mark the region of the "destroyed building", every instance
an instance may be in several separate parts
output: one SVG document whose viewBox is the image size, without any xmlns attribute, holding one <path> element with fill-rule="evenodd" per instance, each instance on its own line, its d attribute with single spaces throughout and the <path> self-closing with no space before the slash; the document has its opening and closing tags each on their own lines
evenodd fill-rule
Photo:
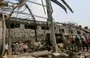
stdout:
<svg viewBox="0 0 90 58">
<path fill-rule="evenodd" d="M 6 20 L 6 34 L 5 38 L 8 39 L 8 36 L 10 36 L 9 39 L 10 37 L 12 42 L 15 41 L 23 41 L 28 40 L 35 39 L 35 31 L 34 31 L 36 27 L 37 33 L 37 40 L 44 39 L 48 38 L 46 37 L 50 38 L 50 29 L 48 24 L 46 23 L 48 22 L 42 21 L 36 21 L 36 25 L 35 25 L 33 20 L 24 19 L 12 17 L 11 20 Z M 69 23 L 70 24 L 62 23 L 57 23 L 56 21 L 55 26 L 55 34 L 58 34 L 63 33 L 65 35 L 74 35 L 86 33 L 84 31 L 75 27 L 77 25 L 73 24 Z M 2 30 L 3 32 L 2 18 L 0 18 L 0 32 L 1 36 L 0 34 L 0 39 L 2 39 Z M 59 38 L 60 35 L 56 35 L 56 38 Z"/>
</svg>

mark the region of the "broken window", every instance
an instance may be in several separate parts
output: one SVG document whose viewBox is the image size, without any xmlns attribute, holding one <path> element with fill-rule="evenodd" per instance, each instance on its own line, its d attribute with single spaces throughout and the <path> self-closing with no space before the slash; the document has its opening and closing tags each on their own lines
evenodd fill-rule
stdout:
<svg viewBox="0 0 90 58">
<path fill-rule="evenodd" d="M 62 30 L 60 31 L 64 33 L 66 31 L 64 29 L 60 29 Z"/>
<path fill-rule="evenodd" d="M 10 26 L 10 28 L 14 28 L 14 23 L 11 23 Z"/>
<path fill-rule="evenodd" d="M 19 28 L 20 26 L 20 24 L 18 23 L 11 23 L 7 22 L 6 25 L 7 28 Z"/>
<path fill-rule="evenodd" d="M 20 26 L 20 24 L 19 23 L 15 23 L 14 27 L 17 28 L 21 27 Z"/>
<path fill-rule="evenodd" d="M 81 32 L 79 31 L 77 31 L 77 34 L 81 34 Z"/>
<path fill-rule="evenodd" d="M 35 25 L 25 24 L 25 29 L 37 29 L 37 26 Z"/>
<path fill-rule="evenodd" d="M 44 30 L 49 30 L 49 27 L 47 26 L 41 26 L 41 29 Z"/>
<path fill-rule="evenodd" d="M 57 45 L 59 43 L 63 43 L 63 34 L 59 33 L 55 33 Z"/>
</svg>

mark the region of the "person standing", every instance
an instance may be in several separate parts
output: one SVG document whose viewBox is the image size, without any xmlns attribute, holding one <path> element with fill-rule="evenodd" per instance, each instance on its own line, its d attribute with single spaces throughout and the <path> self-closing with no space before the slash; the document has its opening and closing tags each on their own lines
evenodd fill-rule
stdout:
<svg viewBox="0 0 90 58">
<path fill-rule="evenodd" d="M 75 38 L 75 42 L 78 49 L 79 50 L 81 49 L 81 45 L 82 47 L 80 40 L 81 42 L 80 36 L 78 34 Z"/>
<path fill-rule="evenodd" d="M 83 51 L 85 50 L 85 46 L 88 52 L 88 50 L 87 39 L 84 33 L 81 37 L 82 39 L 82 43 Z"/>
<path fill-rule="evenodd" d="M 89 47 L 90 49 L 90 33 L 88 36 L 88 41 Z"/>
</svg>

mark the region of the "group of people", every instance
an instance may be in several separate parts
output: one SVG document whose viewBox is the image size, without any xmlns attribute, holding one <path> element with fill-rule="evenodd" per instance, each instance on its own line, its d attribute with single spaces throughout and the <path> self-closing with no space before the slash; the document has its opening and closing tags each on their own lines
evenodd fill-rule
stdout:
<svg viewBox="0 0 90 58">
<path fill-rule="evenodd" d="M 65 49 L 69 49 L 69 50 L 76 50 L 76 51 L 83 50 L 84 51 L 86 50 L 88 51 L 90 49 L 90 34 L 85 34 L 83 33 L 83 35 L 78 34 L 78 35 L 66 35 L 64 36 L 63 35 L 60 37 L 60 39 L 57 39 L 57 43 L 64 43 L 65 46 Z M 12 43 L 11 48 L 12 48 L 12 52 L 13 54 L 18 54 L 18 51 L 19 53 L 26 53 L 27 51 L 29 51 L 30 48 L 32 50 L 32 48 L 35 49 L 35 47 L 32 46 L 31 44 L 28 44 L 28 42 L 14 42 L 14 43 Z M 48 42 L 48 40 L 46 40 L 46 45 L 43 45 L 46 46 L 45 48 L 49 50 L 49 48 L 47 47 L 49 43 L 50 44 L 50 41 Z M 39 45 L 40 46 L 40 43 L 39 44 L 36 43 L 36 46 L 38 47 L 37 45 Z M 6 47 L 6 52 L 8 48 L 7 48 L 8 45 L 5 46 Z M 51 44 L 50 46 L 52 46 Z M 62 37 L 62 40 L 61 40 Z M 44 41 L 45 42 L 45 41 Z M 30 43 L 30 42 L 29 43 Z M 48 43 L 47 42 L 48 42 Z M 44 48 L 44 47 L 43 48 Z"/>
<path fill-rule="evenodd" d="M 90 47 L 90 35 L 89 34 L 85 34 L 81 35 L 79 34 L 75 36 L 74 35 L 70 36 L 70 34 L 67 38 L 66 36 L 67 41 L 67 45 L 66 48 L 68 48 L 70 50 L 84 50 L 82 51 L 87 50 L 88 51 Z"/>
</svg>

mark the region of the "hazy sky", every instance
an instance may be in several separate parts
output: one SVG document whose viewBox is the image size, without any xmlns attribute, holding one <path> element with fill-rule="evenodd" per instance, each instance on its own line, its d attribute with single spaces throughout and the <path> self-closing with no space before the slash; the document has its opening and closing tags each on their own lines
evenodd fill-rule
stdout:
<svg viewBox="0 0 90 58">
<path fill-rule="evenodd" d="M 74 13 L 71 13 L 68 9 L 68 13 L 66 14 L 62 8 L 61 8 L 57 5 L 53 3 L 52 4 L 54 10 L 53 15 L 53 19 L 54 17 L 55 21 L 62 22 L 70 22 L 68 21 L 73 22 L 74 22 L 79 24 L 83 26 L 89 26 L 90 29 L 90 22 L 89 24 L 90 20 L 90 15 L 89 17 L 90 13 L 90 0 L 65 0 L 71 7 L 74 11 Z M 47 17 L 47 15 L 45 15 L 43 11 L 42 6 L 38 6 L 30 3 L 28 3 L 33 13 L 33 14 L 42 16 Z M 31 0 L 33 1 L 41 3 L 41 0 Z M 37 18 L 40 20 L 41 20 L 41 19 Z M 15 0 L 10 0 L 13 1 Z M 44 1 L 45 1 L 46 0 L 44 0 Z M 59 1 L 60 1 L 61 0 L 59 0 Z M 44 19 L 42 19 L 42 20 L 43 20 Z"/>
<path fill-rule="evenodd" d="M 54 15 L 53 13 L 55 20 L 56 18 L 56 22 L 57 21 L 63 22 L 70 21 L 80 24 L 84 26 L 87 26 L 85 25 L 89 26 L 90 29 L 90 0 L 65 0 L 71 7 L 74 11 L 74 13 L 73 14 L 68 11 L 68 14 L 64 14 L 66 13 L 60 8 L 56 5 L 54 3 L 54 8 L 53 6 L 54 10 Z"/>
</svg>

